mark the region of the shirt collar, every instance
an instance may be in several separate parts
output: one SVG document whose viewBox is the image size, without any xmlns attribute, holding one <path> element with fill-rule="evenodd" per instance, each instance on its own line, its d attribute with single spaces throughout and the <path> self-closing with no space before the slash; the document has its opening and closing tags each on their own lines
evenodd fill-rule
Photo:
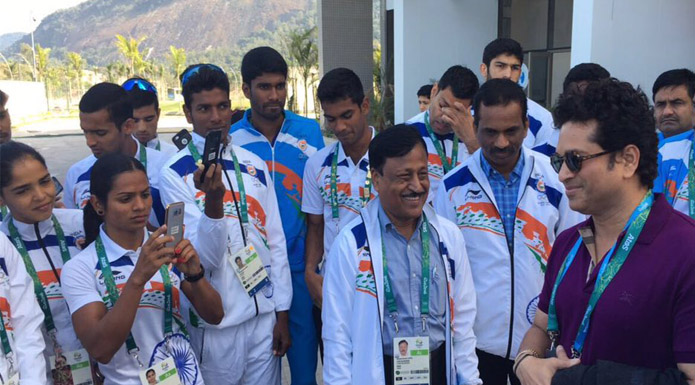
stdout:
<svg viewBox="0 0 695 385">
<path fill-rule="evenodd" d="M 153 149 L 156 149 L 158 144 L 160 142 L 158 137 L 156 135 L 155 137 L 146 143 L 146 147 Z"/>
<path fill-rule="evenodd" d="M 378 216 L 381 230 L 384 231 L 390 230 L 397 231 L 388 216 L 385 212 L 380 201 L 379 203 L 378 212 Z M 414 235 L 418 233 L 423 220 L 422 214 L 418 220 L 418 221 Z"/>
<path fill-rule="evenodd" d="M 23 239 L 36 239 L 36 233 L 34 229 L 34 224 L 25 223 L 18 220 L 14 218 L 12 218 L 11 213 L 8 213 L 7 218 L 3 218 L 3 227 L 9 229 L 9 223 L 10 219 L 11 219 L 19 234 Z M 44 237 L 50 233 L 53 228 L 53 223 L 51 218 L 47 219 L 39 222 L 38 225 L 41 238 Z"/>
<path fill-rule="evenodd" d="M 338 156 L 338 163 L 342 163 L 343 161 L 347 161 L 347 156 L 344 151 L 344 147 L 342 145 L 338 146 L 339 142 L 338 140 L 335 145 L 339 147 Z M 364 162 L 368 167 L 369 161 L 369 157 L 368 159 L 369 154 L 368 149 L 363 155 L 356 165 L 360 165 Z M 371 140 L 373 140 L 376 134 L 376 130 L 372 126 L 368 126 L 371 131 Z"/>
<path fill-rule="evenodd" d="M 142 146 L 142 145 L 135 137 L 131 135 L 131 139 L 135 142 L 136 146 L 136 151 L 133 157 L 136 159 L 139 159 L 140 153 L 141 150 L 145 150 L 145 146 Z"/>
<path fill-rule="evenodd" d="M 515 180 L 521 177 L 525 163 L 523 146 L 522 146 L 519 158 L 515 166 L 510 175 L 510 179 L 514 179 Z M 484 156 L 482 151 L 480 151 L 481 167 L 485 175 L 489 178 L 493 177 L 496 175 L 503 177 L 500 173 L 491 166 Z"/>
<path fill-rule="evenodd" d="M 141 246 L 136 250 L 128 250 L 122 247 L 115 242 L 108 236 L 104 230 L 104 223 L 100 227 L 99 233 L 106 253 L 107 259 L 111 262 L 115 261 L 124 256 L 128 256 L 133 258 L 137 258 L 141 250 Z M 147 240 L 148 236 L 147 230 L 143 228 L 144 235 L 143 240 L 143 244 Z"/>
</svg>

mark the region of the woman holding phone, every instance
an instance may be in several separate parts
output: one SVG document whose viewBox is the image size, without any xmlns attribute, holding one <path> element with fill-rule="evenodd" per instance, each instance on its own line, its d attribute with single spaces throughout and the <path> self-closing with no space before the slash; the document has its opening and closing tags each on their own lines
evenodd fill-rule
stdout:
<svg viewBox="0 0 695 385">
<path fill-rule="evenodd" d="M 47 364 L 47 377 L 50 383 L 60 380 L 52 377 L 50 367 L 56 356 L 65 355 L 81 349 L 82 345 L 75 334 L 69 311 L 61 290 L 61 271 L 64 264 L 80 251 L 78 246 L 84 239 L 81 210 L 55 209 L 56 187 L 46 166 L 45 160 L 34 148 L 22 143 L 10 141 L 0 146 L 0 205 L 5 205 L 10 213 L 3 219 L 0 230 L 9 237 L 24 263 L 19 265 L 24 268 L 34 284 L 33 290 L 44 317 L 41 329 L 45 346 L 43 354 Z"/>
<path fill-rule="evenodd" d="M 84 211 L 87 248 L 66 264 L 63 273 L 63 290 L 71 312 L 75 331 L 90 355 L 97 360 L 106 384 L 135 384 L 147 383 L 146 374 L 153 368 L 158 377 L 168 363 L 174 364 L 183 385 L 203 384 L 197 361 L 189 342 L 181 313 L 181 290 L 196 311 L 207 323 L 218 324 L 224 316 L 220 296 L 206 280 L 197 253 L 189 241 L 184 239 L 171 248 L 165 245 L 175 239 L 166 234 L 166 226 L 162 226 L 151 234 L 147 233 L 146 226 L 152 203 L 148 181 L 144 168 L 136 159 L 119 154 L 110 154 L 102 157 L 94 164 L 90 179 L 91 198 Z"/>
</svg>

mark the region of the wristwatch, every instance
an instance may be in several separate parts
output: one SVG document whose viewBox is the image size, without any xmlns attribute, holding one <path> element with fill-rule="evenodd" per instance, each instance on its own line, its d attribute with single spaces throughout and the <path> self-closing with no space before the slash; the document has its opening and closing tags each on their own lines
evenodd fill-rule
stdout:
<svg viewBox="0 0 695 385">
<path fill-rule="evenodd" d="M 193 283 L 198 281 L 204 277 L 205 271 L 203 266 L 201 263 L 200 268 L 201 269 L 200 272 L 198 274 L 190 276 L 184 274 L 184 277 L 186 281 Z"/>
</svg>

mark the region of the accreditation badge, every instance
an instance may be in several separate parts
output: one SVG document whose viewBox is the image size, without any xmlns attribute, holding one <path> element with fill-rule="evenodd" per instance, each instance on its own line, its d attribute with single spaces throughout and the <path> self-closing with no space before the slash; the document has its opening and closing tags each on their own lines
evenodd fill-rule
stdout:
<svg viewBox="0 0 695 385">
<path fill-rule="evenodd" d="M 397 337 L 393 339 L 393 359 L 394 381 L 395 385 L 423 384 L 428 385 L 430 382 L 430 362 L 429 337 Z"/>
<path fill-rule="evenodd" d="M 84 348 L 54 356 L 49 357 L 50 366 L 54 385 L 92 385 L 95 383 L 92 375 L 92 371 L 88 354 Z"/>
<path fill-rule="evenodd" d="M 243 287 L 251 297 L 270 283 L 270 280 L 261 260 L 256 251 L 254 246 L 250 244 L 228 257 L 229 262 L 232 266 L 237 276 Z"/>
<path fill-rule="evenodd" d="M 159 362 L 152 366 L 140 372 L 139 376 L 142 385 L 182 385 L 173 357 L 169 357 L 164 360 Z"/>
<path fill-rule="evenodd" d="M 3 385 L 18 385 L 20 384 L 19 379 L 19 373 L 15 373 L 5 382 L 3 382 Z"/>
</svg>

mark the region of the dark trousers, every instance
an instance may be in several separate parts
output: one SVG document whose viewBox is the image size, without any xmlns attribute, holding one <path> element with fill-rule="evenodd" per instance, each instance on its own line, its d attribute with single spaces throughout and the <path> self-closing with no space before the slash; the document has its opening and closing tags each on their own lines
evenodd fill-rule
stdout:
<svg viewBox="0 0 695 385">
<path fill-rule="evenodd" d="M 430 385 L 447 385 L 447 378 L 446 365 L 447 361 L 446 352 L 446 346 L 444 342 L 438 347 L 430 352 Z M 393 356 L 388 355 L 384 355 L 385 383 L 387 385 L 394 385 L 393 370 Z"/>
<path fill-rule="evenodd" d="M 319 345 L 321 362 L 323 363 L 324 353 L 324 347 L 322 337 L 322 328 L 321 309 L 314 305 L 312 309 L 313 319 L 314 319 L 314 323 L 316 330 L 316 334 L 318 341 Z"/>
<path fill-rule="evenodd" d="M 476 353 L 479 361 L 478 368 L 480 373 L 480 377 L 484 385 L 507 385 L 507 380 L 509 377 L 509 382 L 513 385 L 520 385 L 520 382 L 513 372 L 513 367 L 514 361 L 476 349 Z"/>
</svg>

